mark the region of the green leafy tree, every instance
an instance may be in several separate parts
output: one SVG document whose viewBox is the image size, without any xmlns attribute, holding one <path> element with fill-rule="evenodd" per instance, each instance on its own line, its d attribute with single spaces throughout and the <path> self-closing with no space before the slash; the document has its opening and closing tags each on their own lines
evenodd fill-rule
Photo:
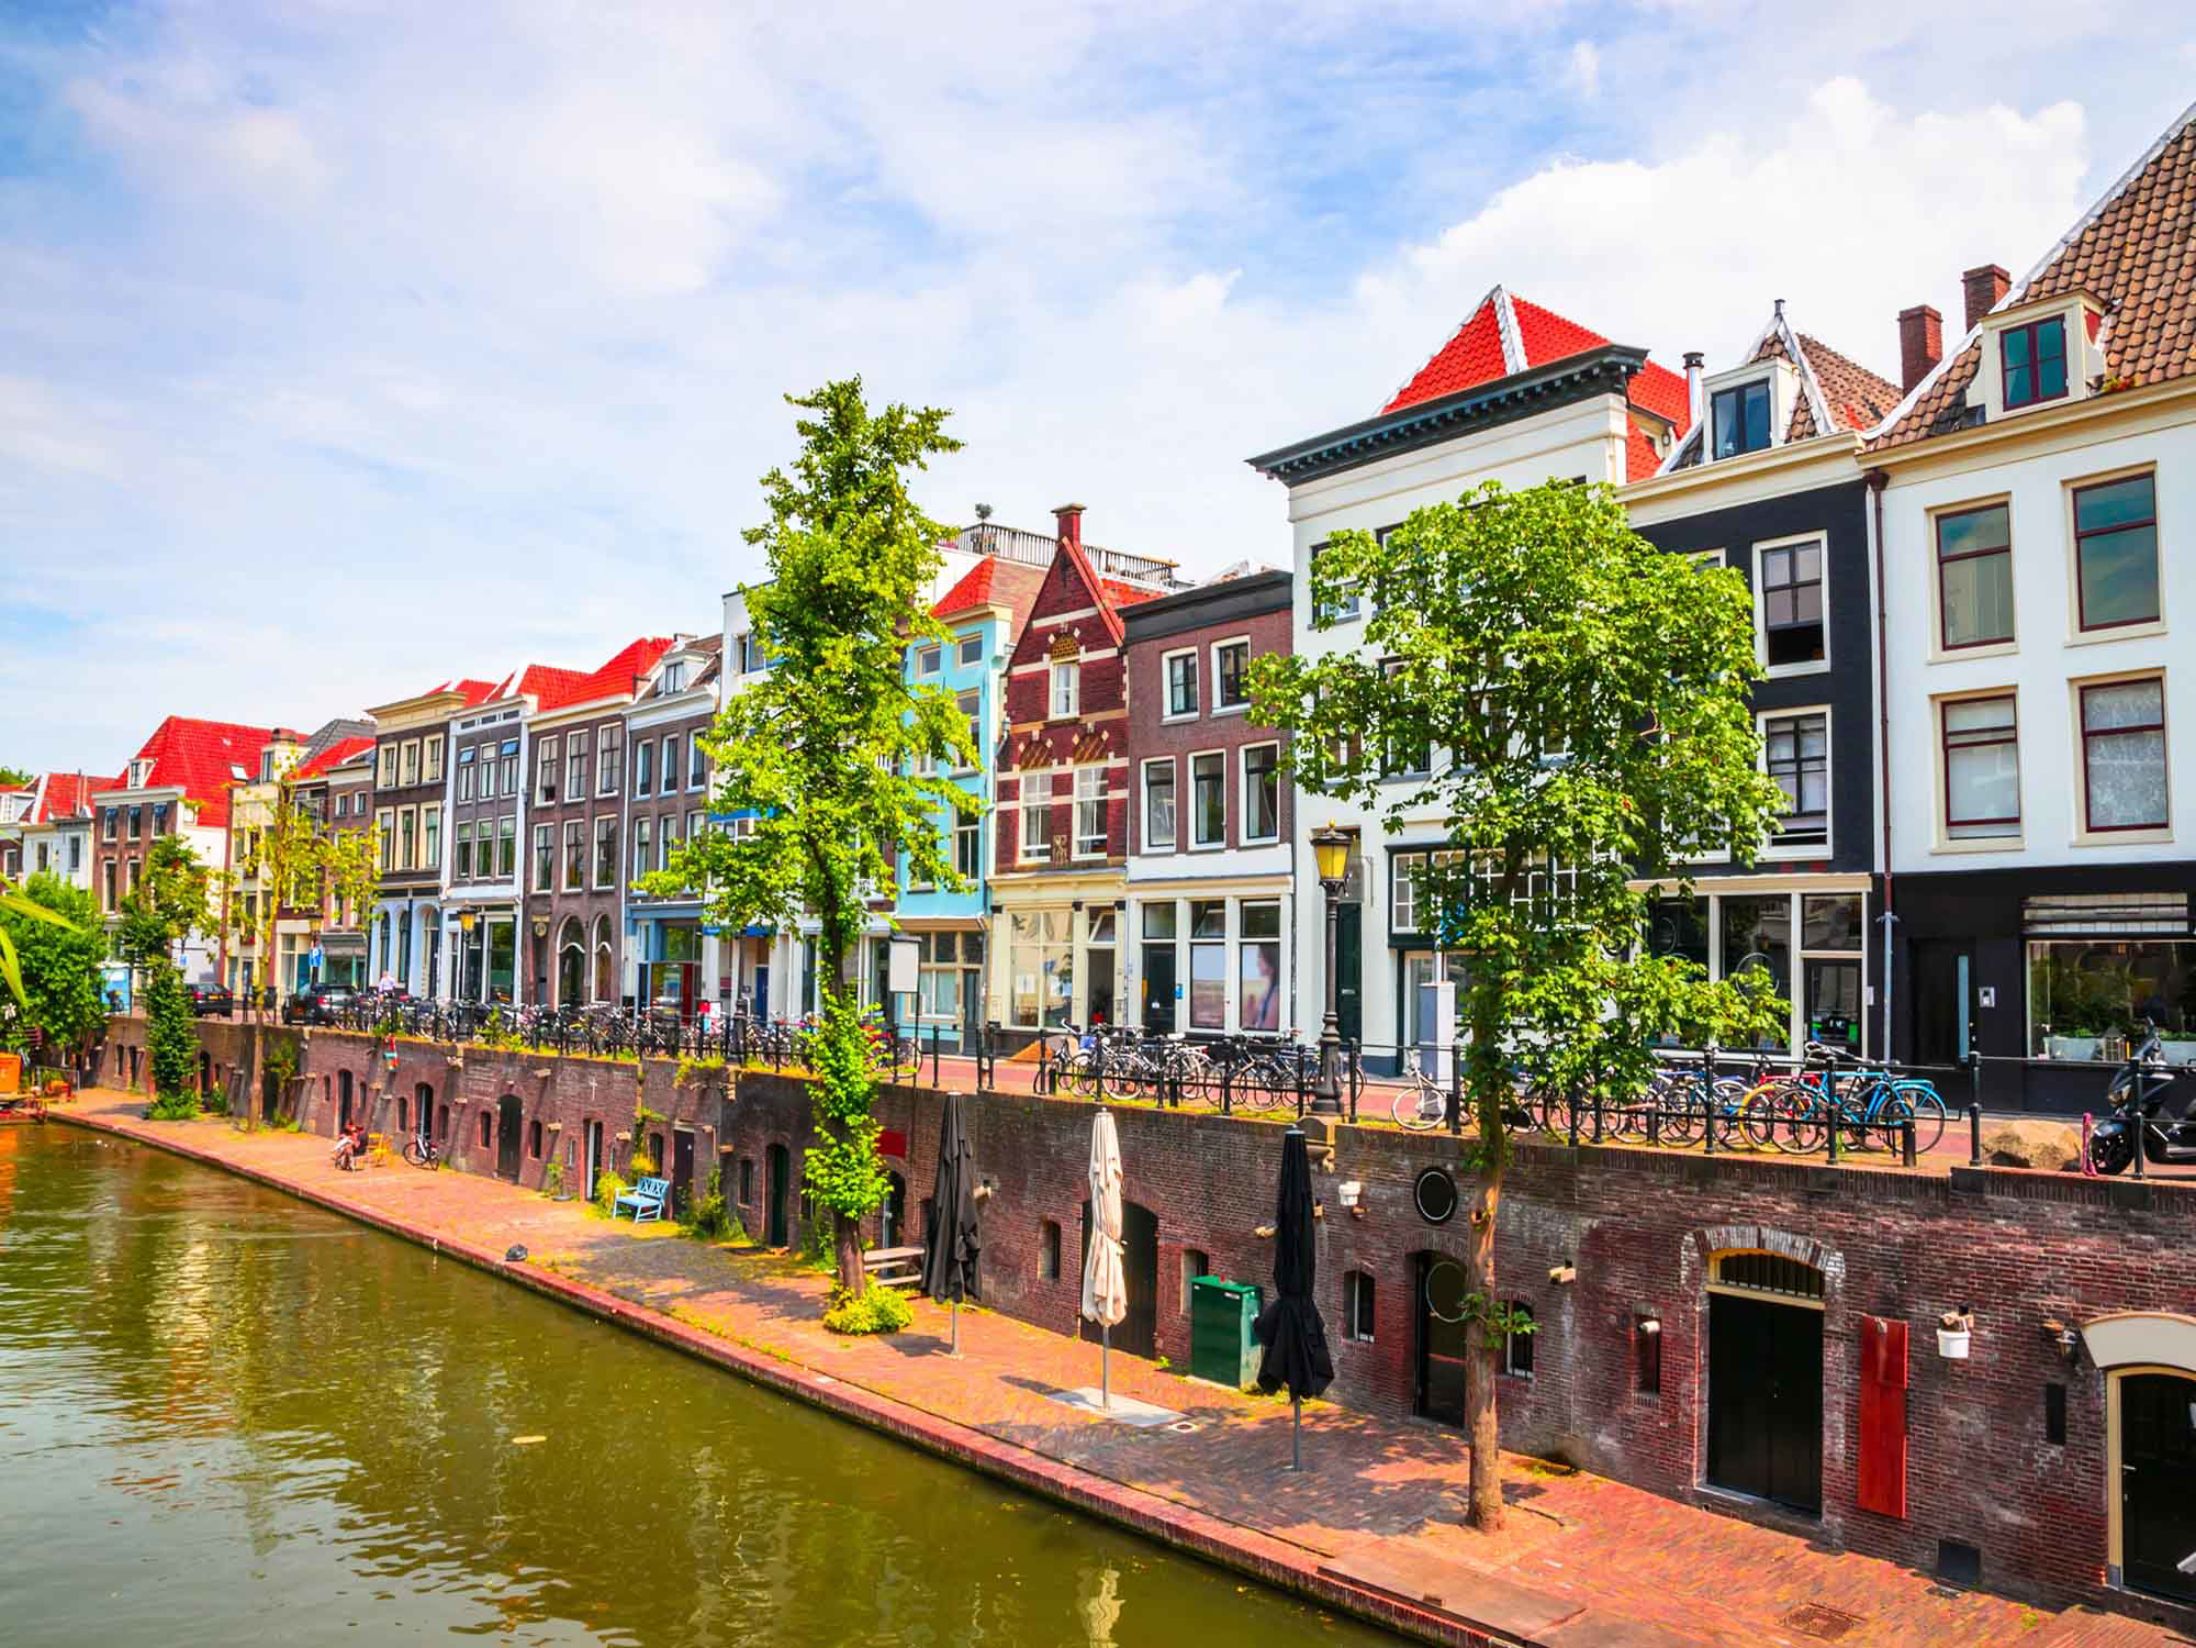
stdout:
<svg viewBox="0 0 2196 1648">
<path fill-rule="evenodd" d="M 116 932 L 124 960 L 145 976 L 144 998 L 156 1118 L 175 1119 L 196 1114 L 195 1086 L 198 1048 L 194 1016 L 174 955 L 174 946 L 191 933 L 211 925 L 212 877 L 189 845 L 176 837 L 162 837 L 152 843 L 138 887 L 123 900 Z"/>
<path fill-rule="evenodd" d="M 26 1005 L 28 1000 L 13 932 L 8 924 L 0 922 L 0 982 L 18 1007 Z M 64 920 L 20 889 L 0 879 L 0 913 L 28 921 L 38 921 L 50 924 Z"/>
<path fill-rule="evenodd" d="M 36 775 L 27 770 L 0 764 L 0 788 L 28 789 L 36 783 Z"/>
<path fill-rule="evenodd" d="M 152 963 L 143 994 L 146 1008 L 147 1038 L 153 1097 L 150 1113 L 157 1120 L 184 1120 L 197 1115 L 199 1107 L 196 1083 L 199 1050 L 194 1017 L 179 969 L 169 960 Z"/>
<path fill-rule="evenodd" d="M 873 1108 L 876 1074 L 849 968 L 876 899 L 895 885 L 895 852 L 906 854 L 912 879 L 957 889 L 949 821 L 977 802 L 938 770 L 974 760 L 967 723 L 945 690 L 908 683 L 903 664 L 911 641 L 948 638 L 928 609 L 944 530 L 919 509 L 908 492 L 909 474 L 960 445 L 944 433 L 945 411 L 893 404 L 872 412 L 855 378 L 790 399 L 803 447 L 791 470 L 773 469 L 762 482 L 770 519 L 745 536 L 765 554 L 768 580 L 745 590 L 752 632 L 772 668 L 730 699 L 703 744 L 716 763 L 712 810 L 753 815 L 753 833 L 735 838 L 711 831 L 683 845 L 666 869 L 640 879 L 643 891 L 667 894 L 704 886 L 713 918 L 733 926 L 815 919 L 823 1012 L 816 1042 L 814 1103 L 820 1143 L 807 1157 L 807 1185 L 831 1216 L 839 1287 L 849 1296 L 864 1289 L 859 1224 L 887 1194 Z"/>
<path fill-rule="evenodd" d="M 1504 1112 L 1514 1093 L 1513 1066 L 1573 1092 L 1584 1082 L 1637 1087 L 1655 1039 L 1681 1025 L 1749 1024 L 1764 1013 L 1757 986 L 1711 985 L 1696 967 L 1641 955 L 1647 882 L 1682 879 L 1685 860 L 1713 848 L 1748 861 L 1783 807 L 1779 788 L 1759 771 L 1759 745 L 1747 693 L 1758 672 L 1747 595 L 1737 574 L 1659 552 L 1632 532 L 1609 489 L 1554 483 L 1515 493 L 1491 483 L 1452 503 L 1420 509 L 1382 542 L 1363 530 L 1338 533 L 1311 565 L 1312 611 L 1330 613 L 1354 593 L 1371 606 L 1359 647 L 1258 660 L 1252 671 L 1254 717 L 1292 732 L 1291 763 L 1305 791 L 1350 800 L 1377 813 L 1389 833 L 1430 815 L 1446 819 L 1447 851 L 1431 855 L 1416 886 L 1428 932 L 1459 958 L 1464 1083 L 1475 1128 L 1466 1263 L 1470 1303 L 1480 1322 L 1467 1358 L 1472 1518 L 1491 1531 L 1503 1518 L 1494 1373 L 1508 1314 L 1497 1302 L 1494 1236 L 1510 1139 Z"/>
<path fill-rule="evenodd" d="M 27 1049 L 34 1029 L 55 1060 L 96 1033 L 106 1018 L 100 978 L 103 945 L 93 896 L 50 872 L 33 875 L 19 893 L 0 901 L 0 939 L 15 962 L 19 1011 L 12 1017 L 0 1014 L 0 1046 Z M 18 908 L 17 897 L 30 907 Z"/>
</svg>

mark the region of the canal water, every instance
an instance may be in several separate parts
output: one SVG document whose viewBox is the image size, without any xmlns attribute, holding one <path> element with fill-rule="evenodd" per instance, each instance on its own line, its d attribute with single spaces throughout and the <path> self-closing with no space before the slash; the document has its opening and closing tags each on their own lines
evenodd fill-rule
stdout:
<svg viewBox="0 0 2196 1648">
<path fill-rule="evenodd" d="M 0 1643 L 9 1648 L 191 1648 L 195 1644 L 370 1645 L 478 1635 L 510 1642 L 835 1648 L 839 1645 L 1350 1645 L 1393 1641 L 921 1455 L 407 1244 L 189 1162 L 59 1125 L 0 1127 Z"/>
</svg>

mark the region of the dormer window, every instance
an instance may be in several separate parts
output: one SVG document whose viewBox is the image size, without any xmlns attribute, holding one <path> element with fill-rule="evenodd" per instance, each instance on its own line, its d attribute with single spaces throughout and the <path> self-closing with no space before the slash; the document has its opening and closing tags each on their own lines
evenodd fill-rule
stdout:
<svg viewBox="0 0 2196 1648">
<path fill-rule="evenodd" d="M 675 660 L 664 665 L 659 690 L 662 695 L 672 695 L 685 690 L 686 666 L 684 660 Z"/>
<path fill-rule="evenodd" d="M 129 787 L 135 789 L 144 788 L 148 782 L 151 765 L 150 760 L 139 759 L 131 761 L 129 769 Z"/>
<path fill-rule="evenodd" d="M 1771 444 L 1772 387 L 1767 379 L 1757 379 L 1717 390 L 1711 400 L 1713 439 L 1712 456 L 1719 460 L 1769 448 Z"/>
<path fill-rule="evenodd" d="M 2065 316 L 2061 315 L 2010 327 L 1999 334 L 2005 406 L 2008 411 L 2065 397 L 2068 386 Z"/>
</svg>

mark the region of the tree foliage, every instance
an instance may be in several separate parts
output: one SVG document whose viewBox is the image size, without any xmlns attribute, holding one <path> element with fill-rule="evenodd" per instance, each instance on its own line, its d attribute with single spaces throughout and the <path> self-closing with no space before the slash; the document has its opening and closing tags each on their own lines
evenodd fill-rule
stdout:
<svg viewBox="0 0 2196 1648">
<path fill-rule="evenodd" d="M 99 1030 L 105 1016 L 100 970 L 104 947 L 93 896 L 48 871 L 33 875 L 16 896 L 33 908 L 19 908 L 14 899 L 0 900 L 0 934 L 19 966 L 18 1013 L 11 1018 L 0 1016 L 0 1047 L 26 1048 L 35 1029 L 54 1053 L 80 1044 Z"/>
<path fill-rule="evenodd" d="M 146 1011 L 148 1052 L 154 1100 L 150 1113 L 157 1119 L 188 1119 L 198 1113 L 196 1082 L 199 1051 L 193 1013 L 178 967 L 163 955 L 147 962 L 148 976 L 143 995 Z"/>
<path fill-rule="evenodd" d="M 149 968 L 157 961 L 173 962 L 174 946 L 191 933 L 211 926 L 213 877 L 188 844 L 177 837 L 159 837 L 149 848 L 139 886 L 122 899 L 116 933 L 123 957 L 133 968 Z"/>
<path fill-rule="evenodd" d="M 36 784 L 36 775 L 28 770 L 0 764 L 0 788 L 28 789 Z"/>
<path fill-rule="evenodd" d="M 0 921 L 0 981 L 18 1009 L 28 1005 L 28 999 L 16 941 L 17 925 L 21 923 L 57 924 L 67 920 L 23 890 L 0 880 L 0 916 L 13 919 Z"/>
<path fill-rule="evenodd" d="M 703 886 L 713 918 L 734 926 L 815 921 L 824 1004 L 817 1051 L 819 1147 L 808 1156 L 807 1183 L 834 1218 L 841 1286 L 861 1288 L 858 1221 L 879 1206 L 886 1188 L 871 1107 L 875 1076 L 847 966 L 872 915 L 871 899 L 894 887 L 897 853 L 906 855 L 911 879 L 962 888 L 951 851 L 953 819 L 977 802 L 942 771 L 975 760 L 969 727 L 946 690 L 907 681 L 904 661 L 910 642 L 949 638 L 929 609 L 944 529 L 917 506 L 908 490 L 911 474 L 960 444 L 944 433 L 945 411 L 892 404 L 872 412 L 857 377 L 793 398 L 802 449 L 790 470 L 776 467 L 762 481 L 769 519 L 745 534 L 764 553 L 768 577 L 744 592 L 753 640 L 771 667 L 730 698 L 702 745 L 716 763 L 711 811 L 750 819 L 752 830 L 736 837 L 712 831 L 682 845 L 665 870 L 640 878 L 643 891 L 671 894 Z"/>
<path fill-rule="evenodd" d="M 1661 552 L 1631 532 L 1610 490 L 1557 482 L 1515 493 L 1491 482 L 1453 503 L 1422 508 L 1382 540 L 1362 531 L 1338 532 L 1311 563 L 1312 611 L 1332 615 L 1353 595 L 1369 606 L 1360 643 L 1253 664 L 1254 715 L 1293 734 L 1289 758 L 1304 791 L 1349 800 L 1374 812 L 1390 834 L 1416 822 L 1445 828 L 1446 849 L 1426 859 L 1414 885 L 1423 931 L 1462 960 L 1458 998 L 1478 1181 L 1466 1274 L 1483 1319 L 1497 1315 L 1492 1239 L 1509 1139 L 1503 1115 L 1518 1071 L 1555 1088 L 1639 1086 L 1659 1035 L 1744 1032 L 1770 1011 L 1758 982 L 1712 985 L 1692 963 L 1641 955 L 1647 881 L 1682 880 L 1685 860 L 1713 851 L 1749 861 L 1782 806 L 1781 792 L 1763 773 L 1747 689 L 1758 674 L 1747 594 L 1738 574 Z M 1473 1515 L 1485 1527 L 1502 1520 L 1491 1334 L 1480 1334 L 1470 1359 Z"/>
</svg>

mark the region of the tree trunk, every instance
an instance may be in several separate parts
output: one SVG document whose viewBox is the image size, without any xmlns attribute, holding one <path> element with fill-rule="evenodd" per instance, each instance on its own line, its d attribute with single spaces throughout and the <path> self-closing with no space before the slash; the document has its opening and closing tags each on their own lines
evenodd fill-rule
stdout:
<svg viewBox="0 0 2196 1648">
<path fill-rule="evenodd" d="M 839 1288 L 851 1295 L 865 1291 L 866 1277 L 863 1259 L 864 1249 L 859 1222 L 841 1213 L 833 1213 L 835 1254 Z"/>
<path fill-rule="evenodd" d="M 1467 1391 L 1466 1414 L 1471 1449 L 1469 1492 L 1471 1521 L 1484 1533 L 1500 1531 L 1505 1517 L 1496 1394 L 1498 1341 L 1485 1322 L 1477 1322 L 1467 1339 Z M 1495 1240 L 1503 1171 L 1498 1157 L 1482 1161 L 1470 1210 L 1465 1270 L 1468 1292 L 1486 1301 L 1489 1311 L 1501 1309 L 1496 1287 Z"/>
<path fill-rule="evenodd" d="M 255 1014 L 250 1018 L 246 1057 L 247 1080 L 244 1085 L 245 1123 L 246 1129 L 256 1129 L 259 1117 L 259 1095 L 265 1079 L 265 1031 L 263 1021 Z"/>
</svg>

